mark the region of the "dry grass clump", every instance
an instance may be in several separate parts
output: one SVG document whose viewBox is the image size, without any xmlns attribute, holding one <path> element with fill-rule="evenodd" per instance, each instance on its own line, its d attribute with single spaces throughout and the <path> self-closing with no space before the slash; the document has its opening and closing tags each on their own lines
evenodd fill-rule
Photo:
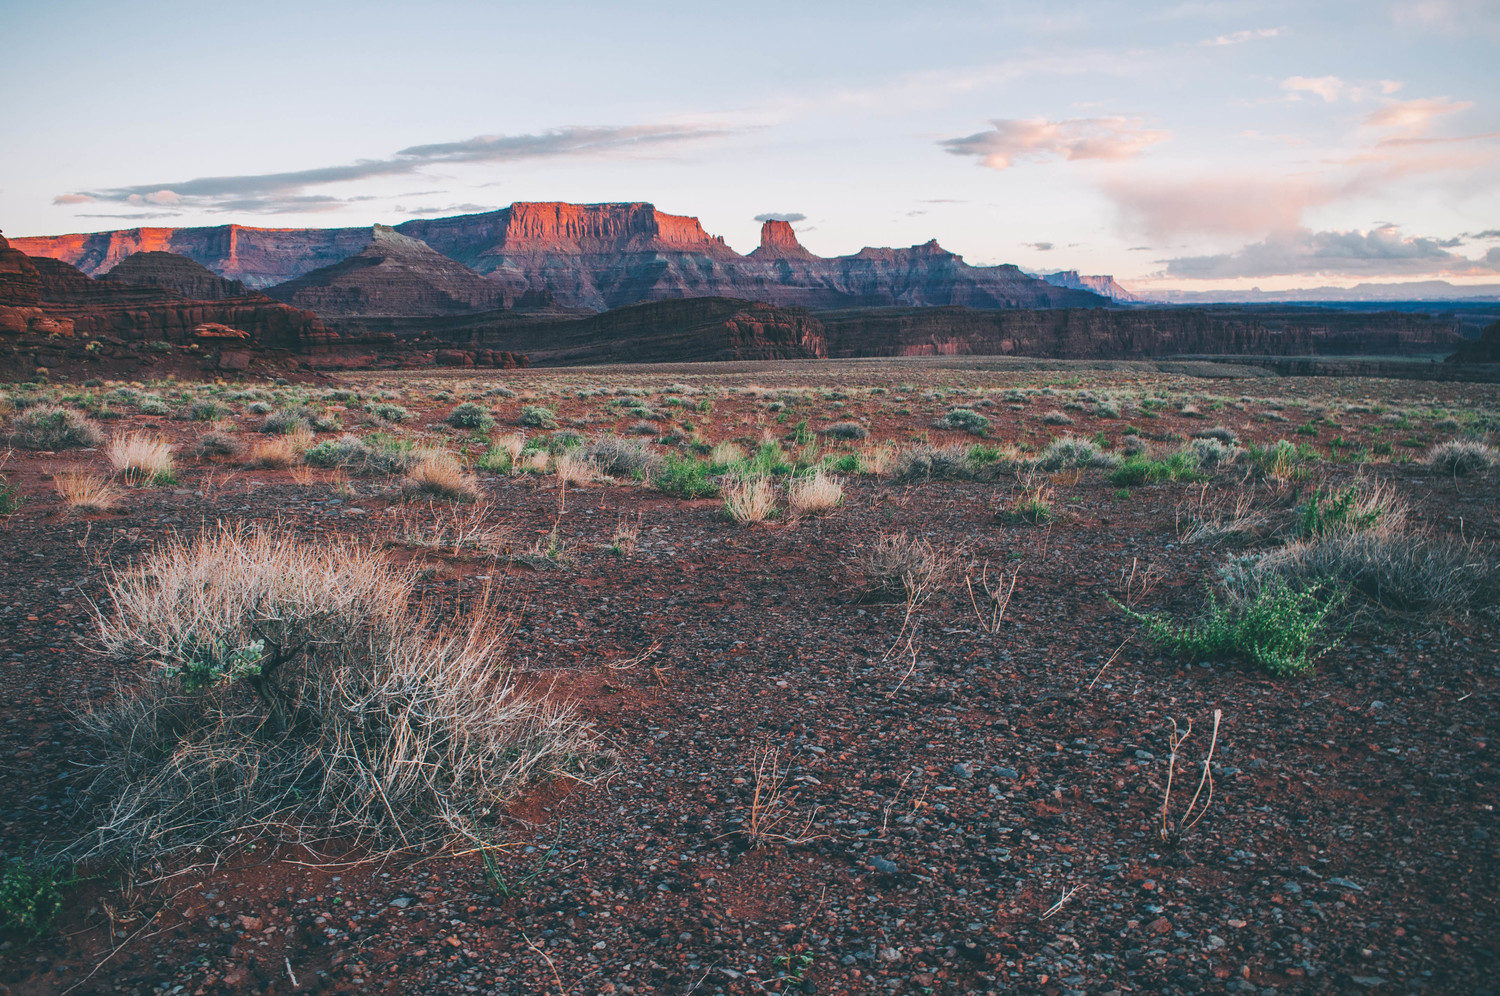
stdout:
<svg viewBox="0 0 1500 996">
<path fill-rule="evenodd" d="M 604 475 L 597 463 L 585 455 L 572 450 L 557 457 L 554 467 L 554 471 L 561 485 L 585 485 L 600 480 Z"/>
<path fill-rule="evenodd" d="M 1442 539 L 1425 532 L 1407 532 L 1397 529 L 1373 529 L 1364 531 L 1328 533 L 1292 543 L 1261 555 L 1236 558 L 1221 568 L 1221 582 L 1235 604 L 1251 604 L 1269 587 L 1286 584 L 1297 590 L 1308 590 L 1333 582 L 1363 595 L 1369 602 L 1391 610 L 1437 614 L 1462 613 L 1479 602 L 1492 600 L 1497 571 L 1491 557 L 1476 544 Z"/>
<path fill-rule="evenodd" d="M 884 594 L 900 594 L 909 602 L 941 587 L 956 563 L 957 554 L 936 548 L 924 538 L 903 533 L 880 533 L 875 540 L 856 549 L 846 561 L 858 587 L 868 596 Z"/>
<path fill-rule="evenodd" d="M 421 453 L 415 463 L 407 470 L 403 490 L 408 497 L 433 497 L 454 501 L 467 502 L 476 500 L 479 496 L 479 490 L 475 478 L 464 470 L 457 457 L 449 451 L 433 450 Z"/>
<path fill-rule="evenodd" d="M 582 456 L 593 462 L 603 473 L 615 478 L 649 480 L 660 470 L 663 462 L 661 457 L 648 442 L 637 439 L 629 439 L 611 435 L 594 439 L 583 448 Z"/>
<path fill-rule="evenodd" d="M 493 507 L 487 503 L 461 507 L 431 503 L 425 505 L 414 503 L 391 509 L 396 519 L 386 535 L 386 544 L 450 553 L 456 556 L 476 553 L 496 557 L 510 546 L 510 533 L 497 523 Z"/>
<path fill-rule="evenodd" d="M 812 475 L 794 479 L 788 485 L 788 505 L 795 515 L 802 516 L 823 514 L 831 511 L 843 503 L 844 493 L 842 482 L 836 478 L 828 476 L 822 468 L 818 468 Z"/>
<path fill-rule="evenodd" d="M 896 451 L 890 445 L 881 443 L 867 446 L 859 451 L 860 464 L 862 473 L 874 475 L 885 475 L 891 472 L 896 458 Z"/>
<path fill-rule="evenodd" d="M 89 448 L 98 446 L 104 438 L 97 424 L 73 410 L 55 406 L 38 405 L 24 410 L 12 419 L 10 437 L 13 444 L 24 449 L 56 451 L 71 448 Z"/>
<path fill-rule="evenodd" d="M 372 549 L 351 544 L 306 544 L 267 530 L 223 530 L 190 540 L 171 540 L 145 561 L 110 577 L 110 602 L 97 612 L 97 650 L 123 667 L 150 662 L 138 681 L 80 720 L 93 745 L 83 762 L 93 767 L 94 831 L 70 849 L 71 857 L 115 855 L 136 861 L 234 835 L 274 829 L 289 840 L 340 838 L 366 844 L 407 847 L 461 837 L 477 839 L 518 788 L 539 777 L 572 769 L 587 752 L 584 733 L 567 711 L 519 692 L 511 681 L 501 632 L 490 622 L 491 607 L 481 601 L 460 618 L 443 621 L 411 606 L 414 574 L 391 567 Z"/>
<path fill-rule="evenodd" d="M 135 485 L 172 483 L 175 479 L 172 451 L 173 447 L 163 439 L 143 432 L 136 432 L 112 438 L 105 449 L 105 454 L 115 472 L 121 475 L 127 484 Z"/>
<path fill-rule="evenodd" d="M 1190 499 L 1177 509 L 1177 533 L 1180 542 L 1213 544 L 1246 541 L 1259 533 L 1269 525 L 1266 516 L 1255 508 L 1255 497 L 1253 493 L 1236 493 L 1232 504 L 1222 495 L 1212 494 L 1205 483 L 1196 497 Z"/>
<path fill-rule="evenodd" d="M 1495 448 L 1477 440 L 1450 440 L 1433 446 L 1427 455 L 1427 461 L 1436 471 L 1456 477 L 1489 470 L 1500 465 L 1500 452 Z"/>
<path fill-rule="evenodd" d="M 85 511 L 107 512 L 116 509 L 120 505 L 121 492 L 105 478 L 81 468 L 71 468 L 54 475 L 54 483 L 58 494 L 70 508 Z"/>
<path fill-rule="evenodd" d="M 200 437 L 194 448 L 195 454 L 201 458 L 218 456 L 231 457 L 238 456 L 242 449 L 241 445 L 234 435 L 228 432 L 215 430 L 206 433 Z"/>
<path fill-rule="evenodd" d="M 744 524 L 764 521 L 774 515 L 776 509 L 774 488 L 769 478 L 758 475 L 737 480 L 724 489 L 724 513 L 733 521 Z"/>
<path fill-rule="evenodd" d="M 973 474 L 967 451 L 962 445 L 954 444 L 939 446 L 923 444 L 899 452 L 891 459 L 890 472 L 897 481 L 933 480 L 958 480 L 971 478 Z"/>
<path fill-rule="evenodd" d="M 301 462 L 304 454 L 316 437 L 306 429 L 257 441 L 251 449 L 248 459 L 250 466 L 262 469 L 285 469 Z"/>
</svg>

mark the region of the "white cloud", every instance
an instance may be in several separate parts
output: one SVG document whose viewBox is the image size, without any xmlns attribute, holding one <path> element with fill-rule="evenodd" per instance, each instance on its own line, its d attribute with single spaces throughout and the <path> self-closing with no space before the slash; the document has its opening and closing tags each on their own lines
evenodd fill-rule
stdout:
<svg viewBox="0 0 1500 996">
<path fill-rule="evenodd" d="M 1280 36 L 1286 32 L 1286 28 L 1282 27 L 1274 28 L 1249 29 L 1216 36 L 1199 43 L 1204 46 L 1217 47 L 1235 45 L 1251 41 Z"/>
<path fill-rule="evenodd" d="M 1281 88 L 1291 94 L 1312 93 L 1331 103 L 1337 101 L 1346 89 L 1346 84 L 1338 76 L 1331 76 L 1315 77 L 1293 76 L 1282 81 Z"/>
<path fill-rule="evenodd" d="M 1144 128 L 1140 119 L 1120 117 L 1095 117 L 1053 121 L 1045 119 L 994 119 L 991 130 L 938 142 L 949 154 L 979 157 L 982 165 L 994 169 L 1006 169 L 1020 161 L 1042 161 L 1052 159 L 1081 160 L 1085 159 L 1122 160 L 1133 158 L 1147 146 L 1167 140 L 1171 133 Z"/>
</svg>

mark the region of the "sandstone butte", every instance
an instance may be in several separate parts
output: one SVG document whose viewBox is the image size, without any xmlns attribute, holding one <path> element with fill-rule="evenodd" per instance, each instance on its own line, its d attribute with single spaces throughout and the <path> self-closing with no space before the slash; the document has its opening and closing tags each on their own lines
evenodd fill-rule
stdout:
<svg viewBox="0 0 1500 996">
<path fill-rule="evenodd" d="M 801 246 L 788 223 L 772 221 L 763 226 L 760 247 L 745 257 L 705 231 L 696 218 L 666 214 L 646 203 L 574 204 L 520 202 L 494 212 L 405 222 L 393 230 L 480 274 L 499 288 L 499 302 L 506 306 L 541 295 L 561 306 L 600 311 L 642 301 L 720 296 L 807 307 L 960 306 L 975 308 L 1087 308 L 1107 305 L 1107 299 L 1086 289 L 1052 286 L 1009 265 L 971 266 L 933 242 L 904 249 L 867 248 L 848 256 L 819 258 Z M 60 259 L 93 276 L 106 272 L 135 252 L 172 252 L 194 260 L 221 276 L 258 290 L 285 283 L 365 252 L 374 240 L 370 229 L 262 229 L 231 225 L 206 228 L 147 228 L 12 240 L 26 254 Z"/>
</svg>

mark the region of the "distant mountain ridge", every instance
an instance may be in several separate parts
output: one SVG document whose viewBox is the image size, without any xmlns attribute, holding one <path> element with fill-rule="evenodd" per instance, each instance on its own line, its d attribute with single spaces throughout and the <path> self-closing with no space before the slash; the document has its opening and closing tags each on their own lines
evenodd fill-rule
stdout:
<svg viewBox="0 0 1500 996">
<path fill-rule="evenodd" d="M 1042 279 L 1053 286 L 1090 291 L 1118 302 L 1136 302 L 1141 299 L 1117 283 L 1111 275 L 1081 275 L 1075 269 L 1042 275 Z"/>
<path fill-rule="evenodd" d="M 902 249 L 867 248 L 848 256 L 823 258 L 806 251 L 786 222 L 766 222 L 758 249 L 744 257 L 704 230 L 696 218 L 666 214 L 647 203 L 574 204 L 520 202 L 494 212 L 406 222 L 387 230 L 424 243 L 437 253 L 474 271 L 499 288 L 500 299 L 508 306 L 528 295 L 546 297 L 561 306 L 601 311 L 641 301 L 717 296 L 812 307 L 899 306 L 962 306 L 982 309 L 1100 307 L 1109 301 L 1086 289 L 1056 287 L 1010 266 L 971 266 L 934 242 Z M 260 290 L 292 281 L 365 252 L 372 242 L 371 229 L 259 229 L 229 225 L 209 228 L 149 228 L 11 240 L 25 254 L 60 259 L 91 275 L 104 273 L 134 253 L 163 250 L 191 258 L 221 276 Z M 293 293 L 311 292 L 311 285 L 303 283 Z M 338 274 L 313 280 L 339 282 Z"/>
</svg>

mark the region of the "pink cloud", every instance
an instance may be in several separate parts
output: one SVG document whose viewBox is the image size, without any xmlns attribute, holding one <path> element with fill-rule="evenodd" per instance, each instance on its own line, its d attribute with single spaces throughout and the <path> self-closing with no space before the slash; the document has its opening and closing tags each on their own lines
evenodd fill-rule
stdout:
<svg viewBox="0 0 1500 996">
<path fill-rule="evenodd" d="M 1105 185 L 1105 192 L 1114 202 L 1128 231 L 1144 233 L 1158 241 L 1193 235 L 1224 235 L 1257 236 L 1269 231 L 1290 230 L 1299 226 L 1305 209 L 1332 201 L 1340 192 L 1325 182 L 1311 177 L 1268 177 L 1244 175 L 1234 176 L 1115 179 Z"/>
<path fill-rule="evenodd" d="M 1426 99 L 1416 99 L 1405 101 L 1391 101 L 1367 117 L 1363 123 L 1367 127 L 1385 129 L 1396 129 L 1407 135 L 1418 135 L 1425 134 L 1437 118 L 1469 109 L 1473 106 L 1472 102 L 1455 101 L 1445 97 Z"/>
<path fill-rule="evenodd" d="M 985 167 L 1005 170 L 1019 161 L 1041 161 L 1057 158 L 1069 160 L 1123 160 L 1135 157 L 1147 146 L 1164 141 L 1171 137 L 1169 132 L 1145 129 L 1139 119 L 1120 117 L 1095 117 L 1053 121 L 1045 119 L 995 119 L 990 130 L 938 143 L 951 154 L 978 157 Z"/>
</svg>

